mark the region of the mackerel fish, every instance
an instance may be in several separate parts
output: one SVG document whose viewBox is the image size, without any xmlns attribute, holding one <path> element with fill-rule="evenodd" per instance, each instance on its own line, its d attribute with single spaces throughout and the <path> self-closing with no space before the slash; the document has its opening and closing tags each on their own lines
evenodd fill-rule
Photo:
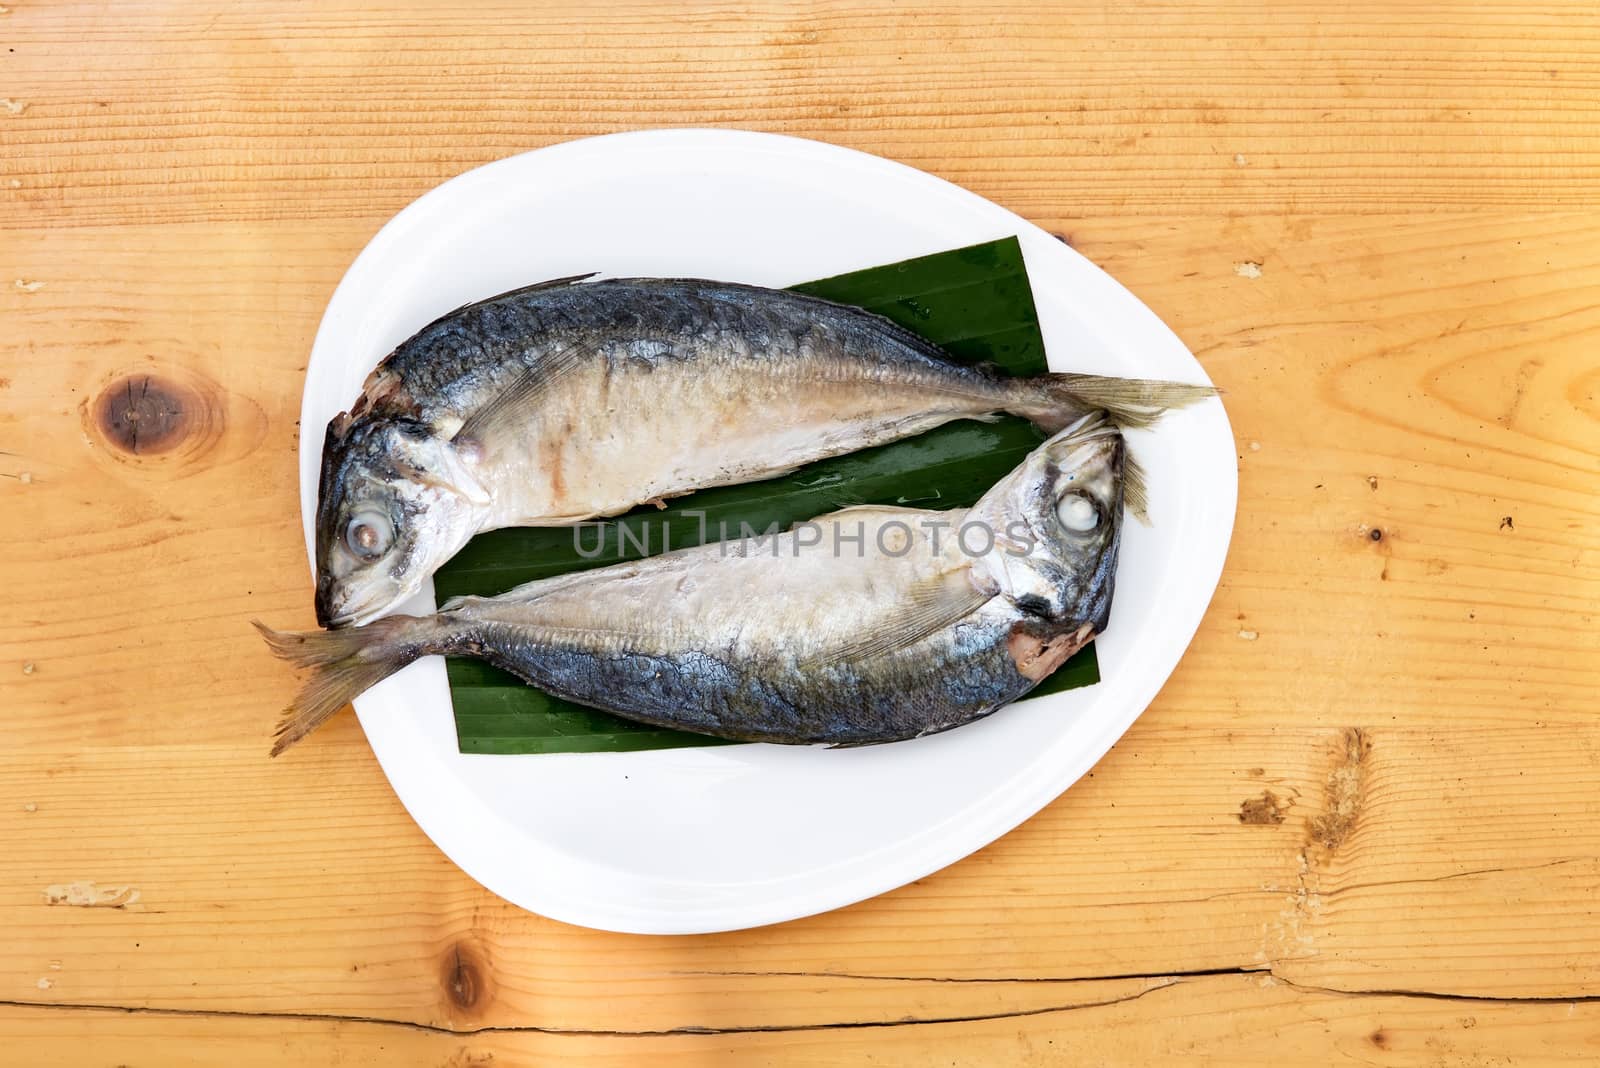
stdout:
<svg viewBox="0 0 1600 1068">
<path fill-rule="evenodd" d="M 958 363 L 930 343 L 876 314 L 805 295 L 733 283 L 678 279 L 563 279 L 505 293 L 441 317 L 404 342 L 372 372 L 358 401 L 326 427 L 316 521 L 316 608 L 319 625 L 332 628 L 368 623 L 410 596 L 475 534 L 500 527 L 561 525 L 613 514 L 702 488 L 772 478 L 810 462 L 915 435 L 953 420 L 1016 414 L 1052 433 L 1101 408 L 1123 427 L 1147 425 L 1167 409 L 1214 395 L 1210 387 L 1064 373 L 1021 378 Z M 1138 515 L 1144 503 L 1130 495 L 1128 504 Z"/>
<path fill-rule="evenodd" d="M 358 694 L 422 655 L 480 657 L 549 693 L 642 722 L 745 741 L 850 745 L 891 742 L 945 730 L 988 715 L 1026 693 L 1108 625 L 1124 505 L 1140 478 L 1114 422 L 1095 411 L 1045 441 L 969 510 L 940 511 L 864 506 L 837 511 L 777 535 L 691 547 L 638 561 L 531 582 L 495 597 L 462 597 L 427 616 L 392 615 L 361 627 L 294 634 L 258 627 L 275 652 L 312 673 L 278 730 L 274 754 L 301 739 Z"/>
</svg>

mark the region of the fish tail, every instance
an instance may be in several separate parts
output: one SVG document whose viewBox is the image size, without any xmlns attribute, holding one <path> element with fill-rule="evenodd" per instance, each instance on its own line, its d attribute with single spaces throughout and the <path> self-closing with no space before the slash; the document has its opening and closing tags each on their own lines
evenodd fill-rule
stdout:
<svg viewBox="0 0 1600 1068">
<path fill-rule="evenodd" d="M 1134 379 L 1060 372 L 1023 380 L 1020 384 L 1021 395 L 1010 409 L 1016 414 L 1032 421 L 1049 434 L 1063 430 L 1087 410 L 1102 409 L 1122 428 L 1143 428 L 1152 425 L 1168 410 L 1184 407 L 1218 395 L 1215 387 L 1149 379 Z"/>
<path fill-rule="evenodd" d="M 431 650 L 418 637 L 418 629 L 428 622 L 411 616 L 390 616 L 363 626 L 330 631 L 279 632 L 258 621 L 251 621 L 276 656 L 312 672 L 277 725 L 271 755 L 275 757 L 306 736 L 361 693 Z"/>
</svg>

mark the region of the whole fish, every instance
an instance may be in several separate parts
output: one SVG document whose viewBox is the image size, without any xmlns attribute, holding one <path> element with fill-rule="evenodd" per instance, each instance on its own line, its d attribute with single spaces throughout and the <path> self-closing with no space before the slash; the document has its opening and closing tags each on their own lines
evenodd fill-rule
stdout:
<svg viewBox="0 0 1600 1068">
<path fill-rule="evenodd" d="M 353 697 L 419 657 L 438 653 L 481 658 L 555 695 L 647 723 L 739 740 L 856 745 L 900 740 L 944 730 L 984 716 L 1023 695 L 1108 624 L 1126 492 L 1139 477 L 1114 423 L 1097 411 L 1045 442 L 969 510 L 939 511 L 863 506 L 836 512 L 778 535 L 699 546 L 633 562 L 528 583 L 497 597 L 458 597 L 430 616 L 395 615 L 358 628 L 291 634 L 257 625 L 276 653 L 314 671 L 278 730 L 274 755 L 306 735 Z"/>
<path fill-rule="evenodd" d="M 376 367 L 355 406 L 329 423 L 324 445 L 316 526 L 317 621 L 327 628 L 366 623 L 417 591 L 424 580 L 478 532 L 502 527 L 570 524 L 707 487 L 775 477 L 808 462 L 911 436 L 952 420 L 1015 413 L 1054 433 L 1093 409 L 1107 409 L 1124 426 L 1148 424 L 1165 409 L 1215 395 L 1210 387 L 1061 373 L 1022 379 L 955 362 L 929 342 L 873 313 L 794 293 L 723 282 L 663 279 L 561 279 L 471 304 L 426 326 Z"/>
</svg>

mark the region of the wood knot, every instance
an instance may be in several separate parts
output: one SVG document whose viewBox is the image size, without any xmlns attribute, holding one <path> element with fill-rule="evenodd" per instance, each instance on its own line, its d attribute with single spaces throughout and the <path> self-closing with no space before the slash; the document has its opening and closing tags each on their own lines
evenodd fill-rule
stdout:
<svg viewBox="0 0 1600 1068">
<path fill-rule="evenodd" d="M 266 428 L 260 410 L 242 399 L 230 406 L 228 395 L 216 384 L 182 367 L 165 367 L 161 369 L 124 371 L 114 375 L 80 407 L 84 430 L 90 441 L 105 446 L 96 450 L 97 456 L 149 477 L 175 478 L 226 459 L 220 453 L 252 448 Z M 243 437 L 234 433 L 227 449 L 220 449 L 236 416 L 243 416 Z"/>
<path fill-rule="evenodd" d="M 492 1000 L 491 982 L 488 968 L 478 953 L 471 945 L 457 942 L 447 951 L 442 959 L 441 980 L 447 1003 L 454 1012 L 479 1016 Z"/>
<path fill-rule="evenodd" d="M 174 382 L 149 374 L 134 374 L 114 381 L 102 391 L 94 403 L 94 421 L 102 437 L 115 448 L 130 455 L 149 455 L 170 452 L 190 433 L 196 413 L 204 407 L 191 392 Z"/>
</svg>

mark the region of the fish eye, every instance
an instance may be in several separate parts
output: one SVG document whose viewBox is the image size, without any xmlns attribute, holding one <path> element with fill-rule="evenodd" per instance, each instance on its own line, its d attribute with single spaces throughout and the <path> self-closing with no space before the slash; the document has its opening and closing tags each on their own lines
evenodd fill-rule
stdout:
<svg viewBox="0 0 1600 1068">
<path fill-rule="evenodd" d="M 1058 502 L 1056 510 L 1057 518 L 1065 529 L 1078 533 L 1090 533 L 1098 527 L 1101 520 L 1100 511 L 1093 501 L 1081 493 L 1073 493 L 1065 496 Z"/>
<path fill-rule="evenodd" d="M 388 551 L 393 539 L 393 528 L 388 517 L 381 512 L 363 511 L 353 517 L 346 528 L 345 541 L 349 549 L 359 557 L 370 560 L 380 557 Z"/>
</svg>

